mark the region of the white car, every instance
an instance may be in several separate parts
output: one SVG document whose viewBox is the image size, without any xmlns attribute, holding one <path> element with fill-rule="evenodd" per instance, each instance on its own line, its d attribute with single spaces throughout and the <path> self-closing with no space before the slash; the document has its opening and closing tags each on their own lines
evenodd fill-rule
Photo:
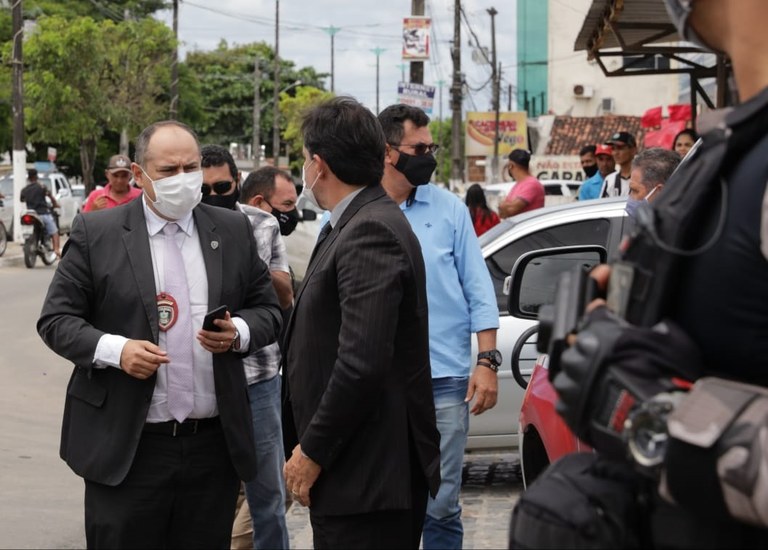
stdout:
<svg viewBox="0 0 768 550">
<path fill-rule="evenodd" d="M 324 212 L 313 205 L 304 197 L 300 196 L 297 202 L 297 207 L 300 214 L 300 220 L 293 232 L 284 238 L 289 263 L 297 283 L 303 280 L 312 250 L 313 250 L 321 228 L 321 219 Z"/>
<path fill-rule="evenodd" d="M 81 203 L 79 199 L 73 194 L 71 186 L 68 180 L 64 174 L 56 172 L 52 172 L 48 173 L 40 172 L 38 176 L 39 181 L 49 189 L 55 198 L 59 205 L 59 227 L 60 233 L 67 234 L 70 232 L 72 223 L 76 214 L 80 211 Z M 14 214 L 13 201 L 9 200 L 13 195 L 13 174 L 8 174 L 0 178 L 0 192 L 6 196 L 6 200 L 5 204 L 10 210 L 12 218 Z"/>
<path fill-rule="evenodd" d="M 509 448 L 518 446 L 518 422 L 524 391 L 514 380 L 510 366 L 513 355 L 519 357 L 522 376 L 530 377 L 537 355 L 535 344 L 538 322 L 529 315 L 525 318 L 508 314 L 508 297 L 505 293 L 505 281 L 518 261 L 531 251 L 551 250 L 553 253 L 567 249 L 579 254 L 585 249 L 598 252 L 599 261 L 604 261 L 617 251 L 627 220 L 625 210 L 626 198 L 585 201 L 539 209 L 504 220 L 480 237 L 482 252 L 493 282 L 499 310 L 500 326 L 497 336 L 497 347 L 503 355 L 503 364 L 499 371 L 499 393 L 496 407 L 478 416 L 471 416 L 470 421 L 468 449 Z M 534 308 L 553 299 L 556 278 L 560 274 L 556 266 L 541 262 L 537 285 L 542 291 Z M 477 355 L 476 342 L 473 336 L 472 359 Z"/>
</svg>

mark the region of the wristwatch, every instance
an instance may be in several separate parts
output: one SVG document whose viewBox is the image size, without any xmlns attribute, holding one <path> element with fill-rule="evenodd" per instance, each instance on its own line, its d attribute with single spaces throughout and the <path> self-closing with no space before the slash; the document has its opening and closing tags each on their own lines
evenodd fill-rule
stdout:
<svg viewBox="0 0 768 550">
<path fill-rule="evenodd" d="M 477 364 L 482 365 L 489 368 L 495 372 L 497 372 L 502 362 L 502 356 L 500 352 L 496 349 L 487 351 L 480 352 L 477 357 Z"/>
<path fill-rule="evenodd" d="M 240 345 L 240 336 L 239 332 L 235 326 L 234 332 L 235 330 L 235 334 L 230 344 L 230 345 L 229 349 L 235 351 L 239 351 Z"/>
</svg>

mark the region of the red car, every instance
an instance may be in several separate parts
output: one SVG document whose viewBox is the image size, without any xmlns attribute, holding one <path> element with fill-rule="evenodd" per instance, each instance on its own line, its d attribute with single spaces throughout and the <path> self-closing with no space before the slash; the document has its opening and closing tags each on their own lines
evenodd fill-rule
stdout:
<svg viewBox="0 0 768 550">
<path fill-rule="evenodd" d="M 575 452 L 591 452 L 592 448 L 577 438 L 570 430 L 555 410 L 557 395 L 548 378 L 548 356 L 542 353 L 538 358 L 526 389 L 519 418 L 519 448 L 524 485 L 527 487 L 548 465 L 564 455 Z"/>
</svg>

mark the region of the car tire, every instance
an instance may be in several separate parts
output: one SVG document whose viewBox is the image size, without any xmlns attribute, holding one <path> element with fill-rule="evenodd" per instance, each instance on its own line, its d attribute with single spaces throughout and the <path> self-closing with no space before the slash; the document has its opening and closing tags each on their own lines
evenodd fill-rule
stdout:
<svg viewBox="0 0 768 550">
<path fill-rule="evenodd" d="M 520 454 L 523 483 L 526 488 L 530 486 L 541 473 L 549 466 L 550 462 L 542 440 L 537 430 L 529 425 L 523 436 L 523 442 Z"/>
</svg>

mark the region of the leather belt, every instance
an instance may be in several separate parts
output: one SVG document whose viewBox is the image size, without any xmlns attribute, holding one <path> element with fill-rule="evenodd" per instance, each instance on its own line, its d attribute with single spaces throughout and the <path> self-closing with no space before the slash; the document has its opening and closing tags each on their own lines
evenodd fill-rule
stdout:
<svg viewBox="0 0 768 550">
<path fill-rule="evenodd" d="M 198 419 L 188 419 L 180 423 L 174 420 L 170 421 L 155 423 L 146 423 L 142 432 L 147 433 L 166 435 L 172 437 L 189 436 L 221 428 L 220 420 L 218 416 L 217 417 Z"/>
</svg>

